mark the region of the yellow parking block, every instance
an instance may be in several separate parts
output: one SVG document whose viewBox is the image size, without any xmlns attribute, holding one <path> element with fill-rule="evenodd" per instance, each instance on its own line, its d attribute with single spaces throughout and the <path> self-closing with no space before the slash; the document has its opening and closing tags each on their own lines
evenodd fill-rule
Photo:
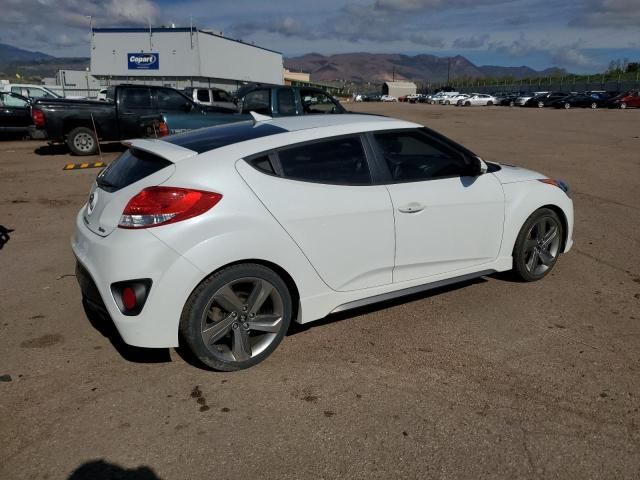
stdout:
<svg viewBox="0 0 640 480">
<path fill-rule="evenodd" d="M 89 168 L 101 168 L 106 166 L 106 163 L 102 162 L 94 162 L 92 163 L 66 164 L 63 168 L 63 170 L 86 169 Z"/>
</svg>

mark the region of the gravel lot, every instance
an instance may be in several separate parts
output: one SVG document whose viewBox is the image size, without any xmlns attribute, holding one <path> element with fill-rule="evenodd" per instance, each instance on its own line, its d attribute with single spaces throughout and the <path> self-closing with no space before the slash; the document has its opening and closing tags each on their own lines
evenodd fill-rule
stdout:
<svg viewBox="0 0 640 480">
<path fill-rule="evenodd" d="M 334 317 L 291 332 L 268 361 L 249 370 L 231 374 L 209 372 L 189 363 L 175 350 L 139 350 L 125 347 L 108 326 L 89 321 L 82 309 L 69 242 L 75 217 L 98 170 L 62 171 L 64 164 L 80 160 L 35 141 L 0 141 L 0 224 L 11 231 L 0 257 L 0 479 L 205 479 L 301 478 L 570 479 L 638 479 L 640 473 L 640 111 L 463 108 L 401 104 L 358 104 L 352 108 L 419 121 L 457 140 L 486 159 L 525 166 L 568 181 L 572 187 L 576 211 L 575 245 L 546 280 L 531 284 L 515 283 L 503 274 Z M 118 154 L 112 146 L 104 156 L 108 161 Z"/>
</svg>

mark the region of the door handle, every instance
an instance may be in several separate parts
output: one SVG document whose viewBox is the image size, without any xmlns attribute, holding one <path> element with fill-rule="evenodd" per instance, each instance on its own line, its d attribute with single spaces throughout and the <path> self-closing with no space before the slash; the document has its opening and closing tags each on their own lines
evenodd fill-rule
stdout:
<svg viewBox="0 0 640 480">
<path fill-rule="evenodd" d="M 425 205 L 416 202 L 412 202 L 404 206 L 398 208 L 399 211 L 403 213 L 416 213 L 420 212 L 425 209 Z"/>
</svg>

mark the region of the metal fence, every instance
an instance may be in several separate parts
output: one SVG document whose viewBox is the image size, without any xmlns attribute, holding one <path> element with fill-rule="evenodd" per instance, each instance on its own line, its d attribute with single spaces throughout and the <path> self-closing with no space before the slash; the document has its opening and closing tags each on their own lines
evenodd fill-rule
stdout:
<svg viewBox="0 0 640 480">
<path fill-rule="evenodd" d="M 632 74 L 583 76 L 577 77 L 557 77 L 529 79 L 516 81 L 497 81 L 489 79 L 452 80 L 448 85 L 443 82 L 435 84 L 431 83 L 427 88 L 433 90 L 450 87 L 457 91 L 468 93 L 473 92 L 482 93 L 515 92 L 550 91 L 574 92 L 598 90 L 615 91 L 624 91 L 636 89 L 640 89 L 640 72 Z"/>
</svg>

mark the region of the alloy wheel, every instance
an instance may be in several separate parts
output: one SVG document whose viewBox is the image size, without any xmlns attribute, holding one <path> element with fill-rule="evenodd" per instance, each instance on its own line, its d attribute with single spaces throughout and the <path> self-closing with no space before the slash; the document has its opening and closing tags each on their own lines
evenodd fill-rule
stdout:
<svg viewBox="0 0 640 480">
<path fill-rule="evenodd" d="M 201 320 L 201 337 L 208 351 L 218 360 L 226 362 L 242 362 L 247 361 L 263 352 L 276 338 L 283 325 L 283 301 L 275 286 L 268 281 L 257 277 L 246 277 L 229 282 L 215 292 L 210 301 Z"/>
<path fill-rule="evenodd" d="M 554 218 L 546 216 L 539 219 L 528 231 L 524 245 L 525 255 L 525 263 L 527 271 L 533 275 L 541 275 L 553 266 L 559 252 L 560 244 L 560 226 Z"/>
</svg>

